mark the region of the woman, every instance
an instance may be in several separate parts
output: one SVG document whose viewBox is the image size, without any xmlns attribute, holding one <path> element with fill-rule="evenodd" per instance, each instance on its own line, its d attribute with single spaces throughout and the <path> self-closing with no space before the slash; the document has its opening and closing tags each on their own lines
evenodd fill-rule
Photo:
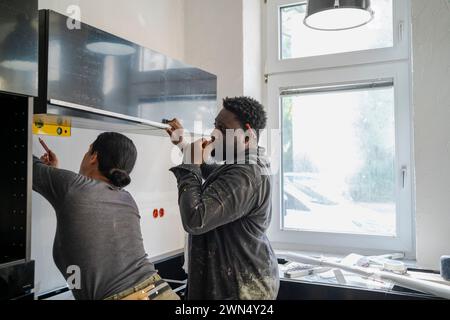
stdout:
<svg viewBox="0 0 450 320">
<path fill-rule="evenodd" d="M 58 169 L 58 159 L 50 149 L 40 160 L 34 156 L 33 175 L 33 189 L 47 199 L 56 211 L 57 227 L 53 250 L 55 264 L 69 283 L 74 296 L 78 300 L 178 300 L 179 298 L 157 274 L 144 249 L 140 226 L 140 217 L 138 208 L 132 196 L 123 188 L 131 183 L 130 174 L 135 166 L 137 155 L 136 147 L 130 139 L 118 133 L 102 133 L 90 147 L 82 161 L 79 174 L 64 170 Z"/>
</svg>

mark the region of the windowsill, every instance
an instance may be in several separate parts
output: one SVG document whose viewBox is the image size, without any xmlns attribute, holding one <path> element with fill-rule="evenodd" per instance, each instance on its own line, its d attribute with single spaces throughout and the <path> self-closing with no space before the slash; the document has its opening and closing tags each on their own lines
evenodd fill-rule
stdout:
<svg viewBox="0 0 450 320">
<path fill-rule="evenodd" d="M 348 254 L 330 253 L 321 252 L 313 251 L 293 250 L 277 249 L 274 245 L 274 250 L 276 255 L 279 256 L 279 253 L 283 251 L 285 252 L 288 251 L 294 253 L 313 257 L 322 258 L 335 258 L 342 259 L 346 257 L 348 255 L 355 252 L 349 252 Z M 421 268 L 417 265 L 417 261 L 413 259 L 403 259 L 397 261 L 402 261 L 407 267 L 413 269 L 422 270 L 425 272 L 429 272 L 431 271 L 436 272 L 438 271 L 432 270 L 426 270 Z"/>
<path fill-rule="evenodd" d="M 433 295 L 410 289 L 398 284 L 394 281 L 388 280 L 379 281 L 371 277 L 367 278 L 363 276 L 348 271 L 340 270 L 341 272 L 335 273 L 336 268 L 331 268 L 319 273 L 295 277 L 290 277 L 285 275 L 283 269 L 283 264 L 279 264 L 280 272 L 280 279 L 289 290 L 293 290 L 292 295 L 306 292 L 315 297 L 314 292 L 318 297 L 322 296 L 317 292 L 327 293 L 329 289 L 334 292 L 341 292 L 342 297 L 349 297 L 342 292 L 352 293 L 352 292 L 358 296 L 358 292 L 365 292 L 365 294 L 382 294 L 392 295 L 405 298 L 417 298 L 434 299 Z M 423 269 L 417 266 L 417 261 L 409 259 L 405 259 L 396 261 L 402 261 L 409 270 L 405 276 L 414 279 L 435 283 L 445 284 L 450 286 L 450 281 L 448 282 L 441 278 L 440 273 L 435 271 Z M 340 259 L 348 256 L 341 254 L 334 254 L 297 250 L 286 250 L 297 254 L 318 258 Z M 276 255 L 279 257 L 281 251 L 287 252 L 284 250 L 275 250 Z M 367 270 L 378 270 L 378 268 L 368 267 Z"/>
</svg>

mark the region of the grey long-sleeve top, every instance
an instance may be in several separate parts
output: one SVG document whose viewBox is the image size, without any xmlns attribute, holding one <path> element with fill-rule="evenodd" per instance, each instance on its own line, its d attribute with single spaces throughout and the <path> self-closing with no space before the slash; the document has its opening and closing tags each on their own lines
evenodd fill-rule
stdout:
<svg viewBox="0 0 450 320">
<path fill-rule="evenodd" d="M 279 279 L 277 259 L 266 235 L 271 219 L 271 183 L 263 164 L 254 162 L 254 164 L 239 164 L 216 166 L 181 165 L 170 170 L 177 176 L 179 191 L 179 204 L 184 228 L 190 235 L 189 245 L 190 249 L 189 256 L 188 298 L 192 300 L 210 299 L 217 300 L 269 300 L 276 299 L 279 288 Z"/>
<path fill-rule="evenodd" d="M 116 188 L 104 182 L 94 180 L 72 172 L 53 168 L 46 165 L 35 157 L 33 163 L 33 189 L 49 201 L 55 210 L 57 221 L 57 226 L 53 249 L 53 255 L 56 266 L 67 280 L 75 269 L 67 269 L 72 266 L 80 267 L 80 287 L 71 291 L 77 300 L 100 300 L 129 289 L 156 273 L 153 264 L 149 262 L 144 247 L 140 224 L 140 217 L 137 205 L 132 197 L 127 191 Z M 69 284 L 76 285 L 77 281 L 71 279 Z"/>
</svg>

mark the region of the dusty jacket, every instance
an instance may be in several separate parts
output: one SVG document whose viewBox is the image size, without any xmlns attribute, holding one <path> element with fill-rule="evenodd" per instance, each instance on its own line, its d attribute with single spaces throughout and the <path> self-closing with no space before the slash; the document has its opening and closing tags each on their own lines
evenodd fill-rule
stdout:
<svg viewBox="0 0 450 320">
<path fill-rule="evenodd" d="M 277 260 L 266 235 L 271 219 L 271 183 L 263 161 L 251 161 L 250 164 L 239 164 L 212 166 L 181 165 L 170 170 L 177 176 L 179 191 L 179 202 L 183 226 L 190 235 L 188 298 L 192 300 L 209 299 L 252 299 L 276 299 L 279 287 L 279 280 Z"/>
</svg>

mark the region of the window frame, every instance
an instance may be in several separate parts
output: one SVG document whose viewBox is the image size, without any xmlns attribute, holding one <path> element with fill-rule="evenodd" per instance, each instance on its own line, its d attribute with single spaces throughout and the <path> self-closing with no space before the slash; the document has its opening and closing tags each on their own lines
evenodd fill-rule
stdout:
<svg viewBox="0 0 450 320">
<path fill-rule="evenodd" d="M 281 59 L 281 42 L 280 37 L 281 33 L 280 8 L 285 6 L 304 3 L 307 1 L 283 0 L 267 0 L 267 15 L 266 19 L 267 29 L 267 53 L 266 74 L 273 74 L 285 72 L 302 71 L 343 66 L 349 66 L 370 63 L 376 63 L 399 60 L 409 59 L 410 53 L 410 14 L 410 0 L 393 0 L 393 35 L 394 43 L 393 47 L 332 54 L 301 58 Z"/>
<path fill-rule="evenodd" d="M 414 259 L 416 255 L 415 224 L 415 201 L 414 142 L 412 100 L 411 31 L 411 0 L 393 0 L 394 47 L 334 54 L 312 57 L 281 60 L 280 23 L 280 7 L 307 1 L 283 0 L 266 0 L 265 13 L 265 70 L 267 87 L 265 101 L 268 108 L 269 128 L 281 128 L 282 122 L 280 91 L 290 88 L 329 86 L 390 79 L 394 80 L 396 131 L 396 170 L 397 202 L 396 223 L 397 233 L 396 237 L 304 231 L 283 230 L 281 223 L 283 201 L 282 149 L 283 139 L 281 130 L 268 143 L 273 168 L 281 168 L 273 175 L 273 196 L 272 200 L 273 218 L 268 234 L 275 248 L 280 249 L 339 254 L 347 254 L 351 251 L 369 255 L 396 251 L 405 253 L 406 257 Z M 402 166 L 408 167 L 404 189 L 399 188 Z"/>
<path fill-rule="evenodd" d="M 323 251 L 335 253 L 346 252 L 350 249 L 362 253 L 368 254 L 391 251 L 403 252 L 410 258 L 415 258 L 415 238 L 413 182 L 414 180 L 412 140 L 413 139 L 410 85 L 410 66 L 409 61 L 394 61 L 387 63 L 348 67 L 274 75 L 270 77 L 268 84 L 268 115 L 271 128 L 282 128 L 282 109 L 280 92 L 289 88 L 315 87 L 362 83 L 387 79 L 393 79 L 395 99 L 396 142 L 396 194 L 397 204 L 396 220 L 397 236 L 393 237 L 311 231 L 300 231 L 284 230 L 282 224 L 283 204 L 283 192 L 282 147 L 283 140 L 282 131 L 271 144 L 271 159 L 280 170 L 273 175 L 273 208 L 272 223 L 268 233 L 271 240 L 277 248 L 311 251 Z M 405 180 L 405 187 L 401 188 L 401 173 L 405 165 L 408 170 Z"/>
</svg>

